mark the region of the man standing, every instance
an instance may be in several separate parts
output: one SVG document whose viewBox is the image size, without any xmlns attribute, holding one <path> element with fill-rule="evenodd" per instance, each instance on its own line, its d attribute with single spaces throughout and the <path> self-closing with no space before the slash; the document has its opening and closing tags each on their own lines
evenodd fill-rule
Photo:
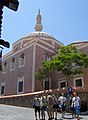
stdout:
<svg viewBox="0 0 88 120">
<path fill-rule="evenodd" d="M 77 120 L 80 120 L 79 116 L 80 112 L 80 97 L 76 94 L 78 93 L 74 92 L 73 95 L 74 96 L 72 100 L 72 104 L 74 107 L 75 112 L 77 116 Z"/>
<path fill-rule="evenodd" d="M 61 107 L 61 109 L 62 117 L 60 118 L 64 118 L 66 106 L 66 97 L 64 97 L 64 93 L 61 93 L 60 98 L 59 96 L 58 102 Z"/>
<path fill-rule="evenodd" d="M 39 118 L 39 120 L 40 120 L 40 103 L 41 101 L 38 95 L 36 95 L 34 101 L 35 108 L 34 106 L 35 110 L 35 116 L 36 120 Z M 38 117 L 37 115 L 38 112 Z"/>
<path fill-rule="evenodd" d="M 47 109 L 47 97 L 44 95 L 42 95 L 41 98 L 41 114 L 42 120 L 45 120 L 45 112 Z"/>
</svg>

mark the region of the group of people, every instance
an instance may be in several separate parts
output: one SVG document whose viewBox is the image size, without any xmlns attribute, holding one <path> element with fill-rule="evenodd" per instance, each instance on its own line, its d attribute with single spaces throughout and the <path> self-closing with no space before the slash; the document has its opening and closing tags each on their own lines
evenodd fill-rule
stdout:
<svg viewBox="0 0 88 120">
<path fill-rule="evenodd" d="M 66 95 L 63 93 L 62 92 L 59 96 L 53 95 L 55 94 L 48 93 L 48 95 L 36 95 L 34 99 L 33 106 L 35 110 L 35 116 L 36 120 L 41 119 L 41 120 L 45 120 L 45 111 L 47 111 L 48 117 L 49 119 L 47 120 L 51 120 L 53 119 L 57 120 L 57 114 L 60 109 L 62 115 L 61 118 L 64 118 L 66 112 L 71 112 L 72 114 L 73 119 L 74 117 L 78 119 L 76 120 L 80 120 L 79 116 L 80 112 L 80 97 L 76 94 L 78 93 L 73 92 L 75 93 L 70 93 Z"/>
</svg>

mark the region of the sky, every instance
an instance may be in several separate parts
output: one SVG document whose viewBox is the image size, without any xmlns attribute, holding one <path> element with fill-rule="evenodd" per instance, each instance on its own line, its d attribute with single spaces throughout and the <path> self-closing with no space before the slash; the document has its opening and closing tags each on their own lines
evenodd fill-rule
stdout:
<svg viewBox="0 0 88 120">
<path fill-rule="evenodd" d="M 7 53 L 12 50 L 12 44 L 29 33 L 35 31 L 34 26 L 35 28 L 36 21 L 36 17 L 38 13 L 39 8 L 42 17 L 42 21 L 43 29 L 42 31 L 47 33 L 51 35 L 55 38 L 61 42 L 65 45 L 67 45 L 78 40 L 84 41 L 88 41 L 88 0 L 18 0 L 19 2 L 19 6 L 17 11 L 16 12 L 6 7 L 5 6 L 3 10 L 2 29 L 2 33 L 1 38 L 9 42 L 11 47 L 9 48 L 4 47 L 3 51 L 3 55 Z"/>
</svg>

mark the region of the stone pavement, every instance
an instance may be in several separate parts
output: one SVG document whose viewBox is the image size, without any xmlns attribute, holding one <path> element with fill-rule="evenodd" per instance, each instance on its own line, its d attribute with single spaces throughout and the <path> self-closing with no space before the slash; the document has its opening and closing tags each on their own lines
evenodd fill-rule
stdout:
<svg viewBox="0 0 88 120">
<path fill-rule="evenodd" d="M 0 120 L 35 120 L 34 111 L 35 110 L 31 108 L 19 107 L 7 105 L 4 105 L 0 104 Z M 75 119 L 71 119 L 71 115 L 70 114 L 66 114 L 65 117 L 65 119 L 62 120 L 66 120 L 77 120 Z M 85 116 L 81 115 L 80 116 L 80 120 L 88 120 L 88 115 L 83 115 Z M 58 113 L 58 120 L 61 120 L 63 119 L 61 119 L 61 115 L 62 114 Z M 48 120 L 48 117 L 46 112 L 46 120 Z"/>
</svg>

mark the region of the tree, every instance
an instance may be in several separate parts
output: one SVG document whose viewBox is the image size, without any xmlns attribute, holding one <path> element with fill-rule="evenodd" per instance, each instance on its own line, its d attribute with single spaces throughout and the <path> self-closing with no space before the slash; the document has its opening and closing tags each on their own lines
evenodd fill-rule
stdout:
<svg viewBox="0 0 88 120">
<path fill-rule="evenodd" d="M 54 67 L 51 66 L 52 62 L 53 61 L 43 61 L 41 66 L 35 74 L 35 78 L 38 80 L 40 80 L 44 81 L 44 80 L 49 82 L 50 77 L 51 78 L 53 70 L 52 68 Z M 43 83 L 42 86 L 43 88 Z"/>
<path fill-rule="evenodd" d="M 73 79 L 74 75 L 82 74 L 84 71 L 86 67 L 87 69 L 88 65 L 88 57 L 85 53 L 79 52 L 78 51 L 76 47 L 74 46 L 64 46 L 60 48 L 58 55 L 56 55 L 54 59 L 49 61 L 44 61 L 41 66 L 36 73 L 35 76 L 36 79 L 44 81 L 43 80 L 49 81 L 49 78 L 53 75 L 51 74 L 55 71 L 58 71 L 62 73 L 66 76 L 67 86 L 68 88 L 68 81 Z"/>
<path fill-rule="evenodd" d="M 82 74 L 84 71 L 86 67 L 87 69 L 88 65 L 88 56 L 84 53 L 78 52 L 77 48 L 74 46 L 65 46 L 61 47 L 61 48 L 58 55 L 54 58 L 53 63 L 54 69 L 63 73 L 66 77 L 67 82 L 69 82 L 67 81 L 71 79 L 75 76 L 74 75 Z M 68 83 L 67 84 L 68 86 Z"/>
</svg>

